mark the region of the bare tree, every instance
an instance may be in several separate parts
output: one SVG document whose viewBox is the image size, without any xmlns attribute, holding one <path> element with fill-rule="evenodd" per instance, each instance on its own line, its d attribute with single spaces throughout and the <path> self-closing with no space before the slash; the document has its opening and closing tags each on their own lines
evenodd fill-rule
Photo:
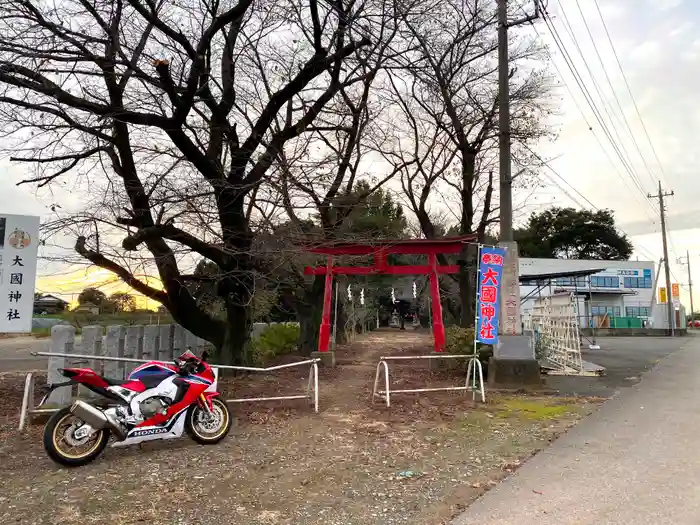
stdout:
<svg viewBox="0 0 700 525">
<path fill-rule="evenodd" d="M 313 132 L 288 142 L 278 153 L 275 163 L 275 176 L 270 183 L 279 194 L 285 214 L 285 224 L 273 230 L 276 238 L 268 241 L 268 249 L 277 270 L 277 288 L 295 308 L 300 324 L 300 346 L 306 353 L 316 349 L 323 302 L 324 277 L 306 277 L 302 271 L 305 265 L 317 262 L 316 258 L 300 253 L 299 245 L 332 243 L 341 240 L 367 240 L 382 234 L 375 231 L 360 231 L 353 220 L 367 199 L 371 197 L 401 170 L 399 166 L 373 170 L 370 145 L 380 133 L 377 117 L 391 108 L 374 87 L 385 80 L 385 67 L 398 57 L 392 45 L 397 29 L 391 1 L 379 0 L 363 4 L 363 15 L 375 21 L 372 46 L 356 53 L 355 59 L 362 71 L 362 81 L 354 85 L 341 87 L 337 98 L 325 107 L 314 123 Z M 286 126 L 281 116 L 275 124 L 278 130 Z M 357 22 L 357 31 L 366 31 L 363 25 Z M 341 306 L 338 314 L 341 318 L 345 315 Z"/>
<path fill-rule="evenodd" d="M 385 158 L 395 165 L 409 165 L 402 169 L 402 181 L 406 199 L 427 238 L 435 237 L 437 233 L 431 218 L 435 213 L 430 206 L 437 201 L 455 204 L 454 216 L 458 234 L 475 233 L 482 243 L 488 228 L 495 220 L 494 172 L 497 168 L 497 64 L 495 57 L 497 42 L 495 2 L 481 0 L 415 0 L 402 5 L 399 15 L 405 47 L 409 50 L 406 68 L 392 70 L 391 95 L 400 109 L 393 147 L 382 151 Z M 513 121 L 511 135 L 516 155 L 521 154 L 517 144 L 536 141 L 548 133 L 541 121 L 547 110 L 544 98 L 548 85 L 548 77 L 527 63 L 538 57 L 538 48 L 530 42 L 513 41 L 511 55 L 512 109 Z M 474 251 L 465 246 L 460 258 L 461 269 L 457 279 L 461 304 L 460 323 L 466 327 L 474 323 Z"/>
<path fill-rule="evenodd" d="M 73 226 L 78 234 L 74 249 L 87 260 L 116 274 L 135 290 L 166 305 L 176 321 L 220 348 L 223 362 L 239 362 L 250 327 L 249 305 L 254 289 L 255 258 L 251 252 L 257 220 L 269 219 L 276 206 L 264 184 L 270 168 L 288 141 L 312 132 L 317 115 L 344 90 L 367 77 L 357 58 L 370 43 L 367 32 L 358 33 L 348 21 L 361 15 L 362 6 L 335 0 L 238 0 L 67 0 L 54 5 L 31 0 L 7 0 L 0 4 L 0 108 L 7 147 L 14 161 L 28 163 L 34 171 L 24 182 L 42 186 L 68 183 L 83 195 L 85 208 L 62 219 L 57 227 Z M 219 320 L 197 306 L 186 284 L 195 276 L 186 273 L 201 256 L 215 263 L 221 270 L 216 292 L 225 304 L 225 317 Z M 269 66 L 266 79 L 260 77 L 259 63 Z M 154 282 L 145 276 L 154 268 L 159 278 Z M 275 71 L 275 65 L 286 62 L 290 67 Z M 302 40 L 312 41 L 312 46 L 296 46 Z"/>
</svg>

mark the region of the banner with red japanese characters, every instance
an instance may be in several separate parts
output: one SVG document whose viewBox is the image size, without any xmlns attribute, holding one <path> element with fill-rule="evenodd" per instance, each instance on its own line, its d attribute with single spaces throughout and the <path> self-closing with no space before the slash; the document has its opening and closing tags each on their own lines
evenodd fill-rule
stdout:
<svg viewBox="0 0 700 525">
<path fill-rule="evenodd" d="M 479 252 L 478 283 L 477 289 L 476 334 L 475 340 L 484 344 L 494 345 L 498 343 L 498 335 L 500 304 L 500 291 L 503 274 L 503 267 L 506 253 L 505 248 L 485 246 L 480 246 Z"/>
</svg>

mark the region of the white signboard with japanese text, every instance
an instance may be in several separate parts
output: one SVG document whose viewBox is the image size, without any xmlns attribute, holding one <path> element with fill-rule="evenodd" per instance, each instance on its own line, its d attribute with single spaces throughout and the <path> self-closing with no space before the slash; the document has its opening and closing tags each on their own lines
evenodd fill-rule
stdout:
<svg viewBox="0 0 700 525">
<path fill-rule="evenodd" d="M 40 218 L 35 216 L 11 215 L 0 215 L 0 304 L 2 308 L 0 312 L 0 333 L 32 332 L 32 323 L 35 285 L 36 277 Z"/>
</svg>

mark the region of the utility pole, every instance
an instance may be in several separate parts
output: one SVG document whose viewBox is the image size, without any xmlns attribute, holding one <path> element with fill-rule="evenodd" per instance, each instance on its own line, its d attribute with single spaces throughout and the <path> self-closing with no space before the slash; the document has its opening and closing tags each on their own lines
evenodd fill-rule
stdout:
<svg viewBox="0 0 700 525">
<path fill-rule="evenodd" d="M 534 0 L 535 8 L 535 13 L 513 21 L 508 22 L 508 0 L 497 0 L 498 32 L 498 73 L 499 83 L 498 98 L 499 120 L 499 153 L 500 223 L 500 241 L 505 242 L 513 242 L 513 216 L 512 193 L 511 157 L 510 104 L 509 83 L 510 75 L 508 47 L 508 29 L 538 19 L 540 14 L 539 0 Z"/>
<path fill-rule="evenodd" d="M 515 379 L 523 384 L 536 384 L 541 381 L 539 367 L 529 344 L 521 338 L 522 326 L 520 315 L 519 271 L 517 243 L 513 240 L 513 199 L 512 194 L 510 104 L 509 82 L 511 75 L 508 48 L 508 29 L 537 19 L 540 14 L 540 0 L 534 0 L 534 12 L 518 19 L 508 20 L 508 0 L 497 0 L 498 46 L 498 94 L 497 98 L 499 117 L 498 121 L 499 135 L 500 246 L 506 249 L 501 286 L 499 332 L 502 336 L 500 342 L 494 349 L 494 354 L 490 372 L 490 381 L 494 386 L 511 382 Z M 501 347 L 506 345 L 512 348 L 502 351 L 510 356 L 518 355 L 521 362 L 518 375 L 512 373 L 512 360 L 501 359 Z"/>
<path fill-rule="evenodd" d="M 678 258 L 678 262 L 682 264 L 687 264 L 688 278 L 688 282 L 690 298 L 690 313 L 691 327 L 695 326 L 694 325 L 694 310 L 692 288 L 691 267 L 689 253 L 687 250 L 685 257 Z"/>
<path fill-rule="evenodd" d="M 666 294 L 668 322 L 671 336 L 674 336 L 674 311 L 672 301 L 672 294 L 669 259 L 668 254 L 667 236 L 666 227 L 664 197 L 674 196 L 674 192 L 664 192 L 659 180 L 658 191 L 657 195 L 648 194 L 648 198 L 659 198 L 659 203 L 662 235 L 663 253 L 665 264 Z"/>
<path fill-rule="evenodd" d="M 653 306 L 656 296 L 657 298 L 658 282 L 662 266 L 664 261 L 663 257 L 659 259 L 658 267 L 658 271 L 655 272 L 655 278 L 654 282 L 653 291 L 649 307 L 649 313 L 653 313 Z"/>
</svg>

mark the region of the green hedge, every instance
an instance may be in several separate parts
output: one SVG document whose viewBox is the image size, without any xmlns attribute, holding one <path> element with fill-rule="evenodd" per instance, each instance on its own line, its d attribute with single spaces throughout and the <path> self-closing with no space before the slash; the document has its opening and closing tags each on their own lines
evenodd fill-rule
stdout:
<svg viewBox="0 0 700 525">
<path fill-rule="evenodd" d="M 446 352 L 452 355 L 471 355 L 474 351 L 474 337 L 475 333 L 474 328 L 463 328 L 459 326 L 451 326 L 445 329 L 446 348 Z M 493 356 L 493 350 L 491 346 L 477 342 L 477 352 L 485 372 L 487 370 L 489 358 Z M 467 362 L 462 360 L 454 361 L 456 360 L 448 360 L 456 362 L 450 363 L 449 368 L 456 369 L 466 369 Z"/>
<path fill-rule="evenodd" d="M 280 323 L 271 325 L 263 331 L 259 337 L 251 341 L 251 358 L 255 365 L 264 365 L 276 357 L 295 353 L 297 349 L 297 343 L 300 331 L 299 325 L 291 323 Z"/>
</svg>

